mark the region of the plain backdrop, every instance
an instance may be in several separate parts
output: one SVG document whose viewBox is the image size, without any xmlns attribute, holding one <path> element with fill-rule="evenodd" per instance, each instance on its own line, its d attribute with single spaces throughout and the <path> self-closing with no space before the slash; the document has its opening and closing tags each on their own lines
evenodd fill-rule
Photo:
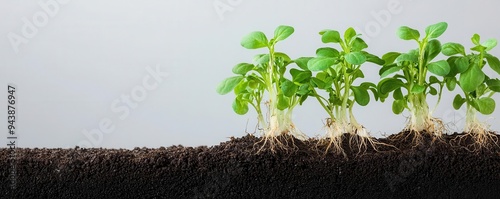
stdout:
<svg viewBox="0 0 500 199">
<path fill-rule="evenodd" d="M 500 2 L 492 0 L 465 1 L 447 0 L 436 1 L 424 0 L 338 0 L 334 1 L 318 0 L 209 0 L 205 1 L 183 0 L 33 0 L 6 1 L 0 3 L 0 108 L 4 116 L 0 117 L 1 143 L 7 143 L 7 87 L 9 83 L 16 85 L 17 103 L 16 131 L 20 147 L 53 147 L 71 148 L 77 146 L 114 148 L 157 147 L 181 144 L 186 146 L 213 145 L 227 140 L 232 136 L 239 137 L 255 131 L 256 117 L 254 111 L 241 117 L 231 110 L 232 94 L 221 96 L 214 91 L 220 81 L 232 75 L 231 68 L 239 62 L 250 62 L 255 54 L 265 52 L 260 50 L 246 50 L 240 46 L 240 39 L 249 32 L 259 30 L 271 36 L 278 25 L 289 25 L 295 27 L 295 33 L 277 46 L 277 50 L 288 53 L 291 57 L 312 56 L 317 48 L 327 46 L 321 42 L 318 32 L 324 29 L 334 29 L 342 32 L 350 26 L 362 33 L 369 46 L 368 51 L 379 56 L 388 51 L 405 52 L 416 47 L 415 42 L 400 40 L 395 33 L 398 27 L 405 25 L 423 31 L 426 26 L 442 21 L 448 22 L 448 29 L 439 40 L 443 42 L 459 42 L 470 48 L 470 37 L 478 32 L 483 39 L 492 38 L 500 39 L 499 13 Z M 394 115 L 391 110 L 391 99 L 385 103 L 373 102 L 365 107 L 357 107 L 353 110 L 359 121 L 376 137 L 397 133 L 403 128 L 408 114 Z M 327 116 L 314 99 L 295 109 L 293 118 L 297 127 L 311 137 L 323 135 L 323 122 Z M 443 119 L 450 132 L 463 130 L 464 110 L 455 111 L 450 103 L 456 93 L 445 92 L 442 102 L 434 112 L 434 116 Z M 377 82 L 379 66 L 368 64 L 364 66 L 366 81 Z M 480 118 L 492 125 L 492 130 L 499 131 L 500 111 L 498 107 L 496 113 Z M 500 46 L 490 52 L 500 57 Z M 437 99 L 429 97 L 431 109 Z M 499 77 L 489 70 L 488 75 Z"/>
</svg>

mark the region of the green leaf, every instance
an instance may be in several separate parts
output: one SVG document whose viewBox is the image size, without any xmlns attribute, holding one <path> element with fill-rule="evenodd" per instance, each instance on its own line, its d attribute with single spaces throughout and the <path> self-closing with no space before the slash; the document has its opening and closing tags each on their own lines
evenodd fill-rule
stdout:
<svg viewBox="0 0 500 199">
<path fill-rule="evenodd" d="M 466 101 L 465 99 L 458 94 L 457 94 L 454 99 L 453 101 L 453 105 L 454 109 L 458 110 Z"/>
<path fill-rule="evenodd" d="M 232 105 L 233 111 L 238 114 L 241 115 L 243 115 L 247 113 L 249 109 L 248 106 L 248 102 L 239 100 L 237 97 L 233 102 Z"/>
<path fill-rule="evenodd" d="M 388 98 L 389 94 L 385 93 L 386 94 L 378 93 L 379 98 L 381 102 L 385 102 L 386 98 Z"/>
<path fill-rule="evenodd" d="M 413 40 L 411 39 L 418 41 L 420 37 L 420 35 L 419 31 L 406 26 L 402 26 L 397 30 L 397 34 L 399 37 L 400 38 L 404 40 Z"/>
<path fill-rule="evenodd" d="M 490 79 L 486 81 L 486 85 L 487 84 L 489 89 L 495 92 L 500 92 L 500 80 L 498 79 Z"/>
<path fill-rule="evenodd" d="M 390 64 L 394 62 L 401 54 L 402 53 L 394 52 L 390 52 L 385 54 L 382 56 L 382 58 L 385 62 L 385 64 Z"/>
<path fill-rule="evenodd" d="M 457 76 L 458 72 L 457 71 L 457 67 L 455 63 L 455 61 L 460 57 L 455 56 L 451 56 L 445 61 L 447 61 L 450 67 L 450 73 L 445 77 L 453 77 Z"/>
<path fill-rule="evenodd" d="M 456 68 L 455 68 L 457 73 L 462 73 L 466 71 L 469 67 L 469 59 L 466 57 L 460 57 L 456 59 L 454 63 Z"/>
<path fill-rule="evenodd" d="M 237 65 L 233 67 L 232 72 L 235 74 L 242 75 L 246 75 L 247 72 L 251 71 L 254 67 L 254 65 L 246 63 L 241 63 L 237 64 Z"/>
<path fill-rule="evenodd" d="M 430 72 L 436 75 L 442 76 L 446 76 L 450 71 L 450 67 L 447 61 L 443 60 L 442 60 L 435 62 L 431 63 L 427 66 L 429 71 Z"/>
<path fill-rule="evenodd" d="M 326 83 L 320 79 L 315 77 L 312 77 L 311 80 L 311 84 L 316 87 L 320 89 L 324 89 L 326 87 Z"/>
<path fill-rule="evenodd" d="M 488 54 L 485 55 L 487 56 L 485 56 L 489 66 L 490 66 L 491 70 L 492 69 L 499 74 L 500 74 L 500 60 L 496 57 L 492 55 Z"/>
<path fill-rule="evenodd" d="M 307 64 L 309 61 L 310 59 L 311 61 L 312 57 L 301 57 L 293 61 L 297 64 L 297 67 L 298 65 L 301 69 L 305 70 L 309 70 Z"/>
<path fill-rule="evenodd" d="M 282 76 L 284 75 L 287 69 L 286 67 L 288 64 L 283 65 L 279 64 L 275 65 L 277 66 L 278 72 L 279 75 Z"/>
<path fill-rule="evenodd" d="M 326 82 L 328 77 L 329 77 L 329 73 L 325 71 L 321 71 L 323 72 L 319 72 L 316 74 L 316 78 L 320 79 L 321 81 Z"/>
<path fill-rule="evenodd" d="M 422 85 L 414 85 L 411 90 L 411 92 L 415 94 L 422 93 L 423 93 L 426 87 Z"/>
<path fill-rule="evenodd" d="M 402 91 L 402 89 L 400 88 L 398 88 L 394 90 L 393 94 L 393 98 L 396 100 L 403 100 L 404 98 Z"/>
<path fill-rule="evenodd" d="M 398 64 L 404 61 L 408 61 L 414 63 L 418 62 L 418 56 L 414 55 L 416 54 L 408 53 L 403 53 L 405 54 L 401 54 L 397 57 L 396 62 L 398 62 Z"/>
<path fill-rule="evenodd" d="M 486 47 L 486 51 L 489 51 L 497 45 L 497 40 L 495 39 L 489 39 L 484 42 L 480 45 Z"/>
<path fill-rule="evenodd" d="M 323 47 L 325 48 L 320 48 L 316 50 L 316 55 L 319 57 L 323 57 L 338 58 L 340 54 L 338 50 L 334 49 L 335 48 Z"/>
<path fill-rule="evenodd" d="M 353 41 L 351 49 L 351 51 L 360 51 L 367 48 L 368 46 L 364 40 L 358 37 Z"/>
<path fill-rule="evenodd" d="M 446 78 L 445 81 L 447 89 L 450 91 L 454 90 L 456 86 L 456 82 L 457 84 L 455 77 L 450 77 L 452 78 Z"/>
<path fill-rule="evenodd" d="M 392 109 L 393 113 L 397 114 L 401 114 L 404 110 L 405 106 L 405 101 L 403 100 L 395 100 L 392 105 Z"/>
<path fill-rule="evenodd" d="M 353 92 L 355 100 L 358 104 L 362 106 L 366 106 L 369 103 L 370 99 L 369 94 L 366 88 L 359 87 L 355 86 L 351 86 L 351 89 Z"/>
<path fill-rule="evenodd" d="M 299 101 L 299 105 L 302 105 L 304 101 L 308 98 L 309 95 L 301 95 Z"/>
<path fill-rule="evenodd" d="M 344 57 L 347 62 L 354 65 L 359 65 L 363 64 L 366 60 L 366 56 L 361 52 L 351 52 L 347 54 Z"/>
<path fill-rule="evenodd" d="M 478 34 L 474 34 L 472 38 L 471 39 L 472 43 L 476 45 L 480 45 L 480 36 Z"/>
<path fill-rule="evenodd" d="M 281 52 L 275 52 L 274 54 L 276 58 L 280 58 L 285 62 L 292 62 L 291 58 L 286 54 Z"/>
<path fill-rule="evenodd" d="M 376 91 L 376 87 L 372 87 L 374 88 L 368 88 L 373 94 L 376 101 L 380 100 L 379 99 L 379 94 L 377 90 Z"/>
<path fill-rule="evenodd" d="M 256 49 L 266 47 L 268 46 L 268 42 L 267 38 L 264 33 L 259 31 L 255 31 L 247 35 L 242 39 L 241 44 L 244 48 L 251 49 Z"/>
<path fill-rule="evenodd" d="M 429 94 L 433 95 L 437 95 L 437 91 L 434 87 L 430 86 L 429 87 Z"/>
<path fill-rule="evenodd" d="M 319 33 L 323 36 L 322 37 L 321 39 L 323 43 L 340 43 L 341 40 L 339 32 L 334 30 L 325 30 Z"/>
<path fill-rule="evenodd" d="M 471 49 L 471 50 L 476 51 L 481 53 L 485 51 L 486 49 L 486 47 L 479 45 L 476 46 L 472 48 Z"/>
<path fill-rule="evenodd" d="M 269 62 L 269 54 L 259 54 L 255 56 L 254 57 L 253 61 L 255 65 L 257 65 L 268 64 Z"/>
<path fill-rule="evenodd" d="M 392 65 L 387 65 L 382 67 L 379 72 L 380 78 L 384 78 L 385 77 L 402 69 L 402 67 L 400 66 L 395 65 L 397 64 L 390 64 Z"/>
<path fill-rule="evenodd" d="M 310 85 L 308 84 L 304 84 L 300 86 L 297 92 L 298 95 L 302 96 L 307 95 L 310 91 L 309 87 Z"/>
<path fill-rule="evenodd" d="M 347 29 L 346 30 L 344 34 L 344 39 L 346 42 L 350 42 L 356 35 L 356 31 L 351 27 L 350 27 Z"/>
<path fill-rule="evenodd" d="M 389 93 L 393 91 L 398 88 L 400 88 L 404 86 L 404 84 L 401 80 L 397 79 L 396 79 L 386 78 L 388 79 L 383 79 L 383 80 L 379 82 L 378 89 L 380 93 L 384 94 Z"/>
<path fill-rule="evenodd" d="M 479 85 L 477 89 L 475 90 L 476 94 L 474 95 L 479 96 L 483 96 L 487 88 L 487 85 L 483 83 L 484 84 Z"/>
<path fill-rule="evenodd" d="M 375 64 L 382 65 L 386 62 L 385 61 L 377 56 L 364 51 L 361 52 L 365 55 L 367 63 L 368 62 L 375 63 Z"/>
<path fill-rule="evenodd" d="M 246 77 L 249 82 L 249 87 L 253 89 L 257 89 L 259 85 L 260 86 L 265 85 L 264 80 L 260 77 L 254 74 L 252 74 Z"/>
<path fill-rule="evenodd" d="M 360 84 L 360 87 L 362 87 L 366 89 L 371 88 L 375 88 L 377 87 L 374 83 L 370 82 L 364 82 Z"/>
<path fill-rule="evenodd" d="M 339 76 L 336 70 L 328 70 L 326 71 L 322 71 L 326 74 L 328 74 L 328 77 L 332 78 L 333 79 L 334 79 L 340 76 L 340 74 Z M 318 73 L 318 76 L 320 73 L 322 72 Z M 339 72 L 341 72 L 340 70 Z"/>
<path fill-rule="evenodd" d="M 279 94 L 277 97 L 277 108 L 280 110 L 284 110 L 290 106 L 290 102 L 289 98 L 283 95 L 284 94 Z"/>
<path fill-rule="evenodd" d="M 460 75 L 459 82 L 462 89 L 466 92 L 470 92 L 475 91 L 478 87 L 480 85 L 484 82 L 485 75 L 480 68 L 476 65 L 472 65 L 468 70 Z"/>
<path fill-rule="evenodd" d="M 447 56 L 450 56 L 458 54 L 466 56 L 465 55 L 465 50 L 464 46 L 458 43 L 454 43 L 450 42 L 451 43 L 446 43 L 442 45 L 442 53 Z"/>
<path fill-rule="evenodd" d="M 428 26 L 425 30 L 426 34 L 428 38 L 436 38 L 442 35 L 446 30 L 448 26 L 449 25 L 445 22 L 441 22 Z"/>
<path fill-rule="evenodd" d="M 378 100 L 379 96 L 377 89 L 376 90 L 377 86 L 373 83 L 369 82 L 364 82 L 362 83 L 361 83 L 359 87 L 361 87 L 367 90 L 369 90 L 373 93 L 375 100 Z"/>
<path fill-rule="evenodd" d="M 287 38 L 292 34 L 294 33 L 294 28 L 290 26 L 286 26 L 283 25 L 279 26 L 275 29 L 274 36 L 275 42 L 281 41 Z"/>
<path fill-rule="evenodd" d="M 433 40 L 429 41 L 426 47 L 425 52 L 425 57 L 427 61 L 430 61 L 436 57 L 441 51 L 441 45 L 439 41 L 437 40 Z"/>
<path fill-rule="evenodd" d="M 241 76 L 233 76 L 235 77 L 230 77 L 224 80 L 218 85 L 216 89 L 217 93 L 221 94 L 222 95 L 226 94 L 232 91 L 241 80 L 245 77 Z"/>
<path fill-rule="evenodd" d="M 287 79 L 282 80 L 282 81 L 280 86 L 284 96 L 288 97 L 292 97 L 297 91 L 298 90 L 298 86 L 291 81 Z"/>
<path fill-rule="evenodd" d="M 334 58 L 322 57 L 318 57 L 310 60 L 307 65 L 308 65 L 308 69 L 312 71 L 321 71 L 325 70 L 335 64 L 335 60 Z"/>
<path fill-rule="evenodd" d="M 259 85 L 259 81 L 251 80 L 249 80 L 248 83 L 248 88 L 253 89 L 257 89 L 257 88 Z"/>
<path fill-rule="evenodd" d="M 298 83 L 310 82 L 309 81 L 309 80 L 312 76 L 312 75 L 311 71 L 303 71 L 296 69 L 290 69 L 290 73 L 292 76 L 292 78 L 293 82 Z"/>
<path fill-rule="evenodd" d="M 246 91 L 247 91 L 247 86 L 248 88 L 249 82 L 247 81 L 240 81 L 240 83 L 238 83 L 234 89 L 234 93 L 237 95 Z"/>
<path fill-rule="evenodd" d="M 495 101 L 491 98 L 487 97 L 483 97 L 483 98 L 478 99 L 475 101 L 479 109 L 478 111 L 483 114 L 485 115 L 489 115 L 493 113 L 495 108 Z"/>
<path fill-rule="evenodd" d="M 439 79 L 435 76 L 430 76 L 429 79 L 429 83 L 431 84 L 440 83 Z"/>
<path fill-rule="evenodd" d="M 332 105 L 336 106 L 340 106 L 342 105 L 342 101 L 339 97 L 334 94 L 334 92 L 330 92 L 329 94 L 329 98 L 328 100 Z"/>
<path fill-rule="evenodd" d="M 352 75 L 351 80 L 355 81 L 354 80 L 358 78 L 363 78 L 365 77 L 363 72 L 361 70 L 358 70 L 354 71 L 351 75 L 351 77 Z"/>
</svg>

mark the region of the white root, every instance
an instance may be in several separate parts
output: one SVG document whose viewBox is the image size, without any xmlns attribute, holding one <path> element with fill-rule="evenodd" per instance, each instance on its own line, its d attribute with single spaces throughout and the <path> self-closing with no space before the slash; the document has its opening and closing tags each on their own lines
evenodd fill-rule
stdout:
<svg viewBox="0 0 500 199">
<path fill-rule="evenodd" d="M 481 122 L 477 119 L 476 115 L 476 111 L 472 107 L 468 107 L 466 121 L 466 125 L 464 131 L 465 133 L 473 138 L 474 142 L 472 145 L 476 151 L 481 148 L 487 148 L 491 146 L 499 146 L 498 143 L 498 137 L 494 134 L 489 132 L 489 126 L 487 123 Z"/>
<path fill-rule="evenodd" d="M 326 138 L 330 138 L 325 152 L 327 152 L 331 147 L 334 152 L 334 153 L 346 155 L 342 147 L 342 136 L 345 132 L 345 129 L 342 127 L 346 125 L 336 123 L 338 122 L 334 121 L 330 118 L 329 117 L 326 121 L 326 126 L 325 124 L 326 130 Z"/>
<path fill-rule="evenodd" d="M 414 145 L 420 144 L 423 140 L 422 133 L 425 132 L 429 133 L 433 138 L 433 140 L 438 139 L 442 139 L 442 136 L 446 128 L 444 124 L 440 119 L 432 117 L 432 112 L 429 111 L 428 105 L 425 99 L 425 95 L 414 95 L 411 99 L 410 113 L 411 113 L 409 120 L 404 130 L 409 132 L 414 135 L 413 140 Z"/>
<path fill-rule="evenodd" d="M 269 122 L 266 126 L 268 127 L 262 129 L 263 135 L 263 144 L 259 151 L 259 152 L 263 150 L 265 146 L 269 143 L 271 151 L 274 151 L 278 147 L 283 148 L 281 149 L 286 149 L 288 144 L 286 139 L 284 140 L 285 142 L 280 141 L 279 136 L 283 135 L 286 136 L 292 136 L 300 140 L 306 140 L 307 136 L 297 128 L 295 126 L 292 121 L 291 116 L 292 116 L 291 111 L 287 111 L 287 112 L 279 110 L 275 110 L 269 118 Z"/>
<path fill-rule="evenodd" d="M 284 112 L 278 110 L 276 114 L 271 116 L 270 118 L 269 127 L 264 133 L 264 137 L 276 137 L 282 135 L 289 135 L 293 136 L 298 139 L 302 140 L 306 140 L 307 139 L 307 135 L 306 135 L 296 128 L 292 121 L 291 116 L 291 111 L 289 111 L 285 114 L 283 114 Z"/>
<path fill-rule="evenodd" d="M 326 151 L 328 151 L 331 147 L 334 153 L 346 155 L 345 151 L 342 147 L 342 134 L 350 134 L 352 139 L 348 142 L 352 146 L 357 146 L 358 154 L 365 152 L 370 146 L 377 150 L 377 145 L 381 144 L 386 145 L 378 142 L 373 138 L 369 134 L 367 130 L 363 126 L 358 123 L 350 111 L 349 123 L 346 118 L 339 121 L 335 121 L 329 118 L 328 118 L 325 126 L 326 130 L 326 138 L 329 138 L 329 142 Z"/>
<path fill-rule="evenodd" d="M 366 129 L 356 121 L 354 117 L 351 114 L 351 123 L 350 125 L 351 131 L 350 131 L 354 138 L 355 138 L 355 142 L 353 144 L 357 145 L 358 147 L 358 154 L 365 152 L 368 148 L 368 147 L 372 147 L 375 151 L 378 151 L 378 145 L 384 145 L 389 146 L 389 145 L 381 143 L 377 141 L 372 137 L 371 137 Z"/>
</svg>

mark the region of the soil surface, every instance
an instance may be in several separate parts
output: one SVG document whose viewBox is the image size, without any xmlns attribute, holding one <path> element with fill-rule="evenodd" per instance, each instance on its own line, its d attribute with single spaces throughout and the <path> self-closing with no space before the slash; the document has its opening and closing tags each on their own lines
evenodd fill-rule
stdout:
<svg viewBox="0 0 500 199">
<path fill-rule="evenodd" d="M 232 139 L 215 146 L 186 147 L 180 146 L 161 147 L 157 149 L 137 148 L 133 150 L 115 149 L 33 149 L 25 148 L 13 150 L 0 148 L 0 198 L 205 198 L 500 198 L 500 147 L 492 146 L 487 150 L 483 148 L 474 148 L 471 137 L 458 134 L 446 135 L 440 140 L 431 140 L 429 136 L 423 136 L 419 145 L 412 142 L 414 134 L 404 132 L 384 139 L 377 139 L 380 144 L 377 151 L 369 145 L 365 148 L 349 147 L 351 143 L 356 143 L 356 137 L 345 135 L 342 143 L 346 154 L 334 154 L 331 149 L 327 152 L 325 143 L 314 139 L 302 141 L 283 136 L 278 139 L 284 144 L 272 151 L 258 138 L 250 135 Z M 498 140 L 500 136 L 492 135 Z"/>
</svg>

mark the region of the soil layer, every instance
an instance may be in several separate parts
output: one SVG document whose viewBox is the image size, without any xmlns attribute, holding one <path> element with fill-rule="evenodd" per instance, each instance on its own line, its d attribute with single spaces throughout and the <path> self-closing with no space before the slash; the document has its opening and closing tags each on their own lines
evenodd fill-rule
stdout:
<svg viewBox="0 0 500 199">
<path fill-rule="evenodd" d="M 345 156 L 326 151 L 326 146 L 315 139 L 301 141 L 285 137 L 279 137 L 282 145 L 273 151 L 269 150 L 267 144 L 263 149 L 259 138 L 249 135 L 239 138 L 235 138 L 212 147 L 201 146 L 197 147 L 172 146 L 155 149 L 145 148 L 136 148 L 132 150 L 118 149 L 40 149 L 36 148 L 0 149 L 0 198 L 201 198 L 500 198 L 500 147 L 492 146 L 489 150 L 473 148 L 471 138 L 458 134 L 444 136 L 442 140 L 432 140 L 426 136 L 422 137 L 421 144 L 415 145 L 412 133 L 404 132 L 377 141 L 394 146 L 380 145 L 377 151 L 370 147 L 359 150 L 355 147 L 349 147 L 349 143 L 355 143 L 356 139 L 348 135 L 344 137 Z M 500 136 L 494 135 L 498 140 Z"/>
</svg>

